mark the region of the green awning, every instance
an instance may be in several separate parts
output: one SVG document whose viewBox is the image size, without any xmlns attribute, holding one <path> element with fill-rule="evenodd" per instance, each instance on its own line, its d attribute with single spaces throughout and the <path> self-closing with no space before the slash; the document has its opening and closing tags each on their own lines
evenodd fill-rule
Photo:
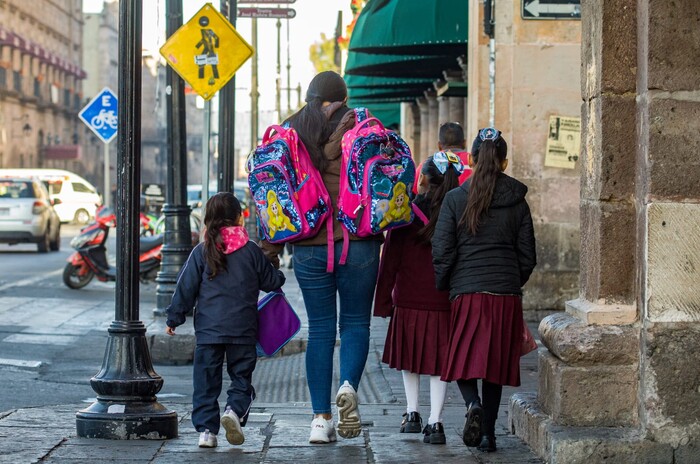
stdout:
<svg viewBox="0 0 700 464">
<path fill-rule="evenodd" d="M 349 98 L 364 99 L 393 98 L 402 97 L 414 97 L 417 95 L 422 95 L 427 88 L 432 88 L 432 86 L 421 85 L 419 86 L 397 88 L 389 88 L 367 89 L 349 89 Z"/>
<path fill-rule="evenodd" d="M 364 89 L 369 88 L 373 89 L 384 88 L 399 88 L 421 86 L 430 87 L 435 79 L 427 78 L 414 78 L 392 77 L 376 77 L 345 74 L 344 78 L 348 88 L 351 89 Z"/>
<path fill-rule="evenodd" d="M 378 103 L 369 101 L 355 101 L 350 98 L 348 104 L 352 107 L 366 107 L 374 117 L 380 120 L 385 127 L 392 126 L 400 126 L 400 103 Z"/>
<path fill-rule="evenodd" d="M 354 52 L 349 52 L 344 74 L 377 77 L 437 79 L 442 76 L 442 70 L 457 68 L 457 57 L 440 55 L 436 56 L 394 55 L 373 54 Z"/>
<path fill-rule="evenodd" d="M 467 55 L 468 23 L 468 0 L 370 0 L 362 10 L 353 31 L 349 45 L 349 51 L 354 52 L 419 55 L 448 55 L 452 56 Z"/>
</svg>

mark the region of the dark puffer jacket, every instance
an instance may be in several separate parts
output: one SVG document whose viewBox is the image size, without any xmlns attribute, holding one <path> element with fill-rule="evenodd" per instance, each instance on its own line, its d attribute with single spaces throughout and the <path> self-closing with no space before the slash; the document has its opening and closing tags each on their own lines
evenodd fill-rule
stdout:
<svg viewBox="0 0 700 464">
<path fill-rule="evenodd" d="M 497 180 L 490 208 L 483 217 L 476 235 L 467 232 L 466 227 L 458 228 L 458 224 L 466 207 L 471 179 L 446 194 L 432 240 L 433 263 L 436 275 L 436 287 L 441 290 L 449 290 L 451 300 L 461 294 L 483 292 L 499 294 L 522 294 L 521 288 L 527 282 L 536 263 L 535 241 L 531 214 L 525 198 L 527 186 L 501 172 Z"/>
</svg>

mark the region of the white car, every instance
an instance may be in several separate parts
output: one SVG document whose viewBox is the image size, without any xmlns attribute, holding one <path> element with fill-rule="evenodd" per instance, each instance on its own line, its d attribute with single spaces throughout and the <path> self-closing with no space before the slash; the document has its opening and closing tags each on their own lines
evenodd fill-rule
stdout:
<svg viewBox="0 0 700 464">
<path fill-rule="evenodd" d="M 54 208 L 59 217 L 61 222 L 75 222 L 79 224 L 86 224 L 94 217 L 97 206 L 102 205 L 102 198 L 97 192 L 95 187 L 83 178 L 69 171 L 54 169 L 0 169 L 0 177 L 4 175 L 19 175 L 35 177 L 41 180 L 45 185 L 54 204 Z"/>
<path fill-rule="evenodd" d="M 0 174 L 0 243 L 7 243 L 12 245 L 20 243 L 36 243 L 39 252 L 56 251 L 60 250 L 60 221 L 52 206 L 48 193 L 43 185 L 38 179 L 26 176 L 20 177 L 9 176 Z"/>
</svg>

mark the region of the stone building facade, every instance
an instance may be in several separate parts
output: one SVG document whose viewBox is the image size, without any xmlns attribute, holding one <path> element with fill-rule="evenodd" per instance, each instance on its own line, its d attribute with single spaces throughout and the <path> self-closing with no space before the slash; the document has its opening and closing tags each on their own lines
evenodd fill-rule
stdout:
<svg viewBox="0 0 700 464">
<path fill-rule="evenodd" d="M 82 83 L 87 74 L 82 68 L 82 32 L 83 24 L 81 0 L 37 0 L 29 2 L 22 0 L 0 0 L 0 167 L 61 167 L 83 174 L 91 170 L 82 154 L 83 134 L 77 114 L 82 105 L 83 93 Z"/>
<path fill-rule="evenodd" d="M 700 462 L 700 220 L 700 76 L 700 4 L 694 0 L 667 2 L 652 0 L 617 0 L 601 2 L 582 2 L 583 33 L 581 77 L 583 144 L 581 154 L 581 269 L 579 297 L 567 303 L 566 312 L 544 318 L 539 330 L 545 348 L 539 350 L 539 392 L 521 393 L 511 398 L 509 416 L 512 430 L 530 444 L 537 453 L 551 463 L 691 463 Z"/>
</svg>

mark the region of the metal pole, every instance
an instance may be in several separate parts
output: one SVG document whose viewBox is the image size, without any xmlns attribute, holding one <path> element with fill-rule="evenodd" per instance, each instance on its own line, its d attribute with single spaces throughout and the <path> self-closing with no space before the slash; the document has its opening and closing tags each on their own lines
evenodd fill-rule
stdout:
<svg viewBox="0 0 700 464">
<path fill-rule="evenodd" d="M 281 19 L 278 18 L 276 22 L 277 34 L 277 52 L 276 75 L 276 105 L 275 107 L 277 114 L 278 121 L 281 121 L 282 117 L 281 108 Z"/>
<path fill-rule="evenodd" d="M 103 174 L 104 178 L 104 183 L 103 204 L 108 207 L 111 203 L 110 163 L 109 150 L 109 143 L 104 143 L 104 170 Z"/>
<path fill-rule="evenodd" d="M 292 111 L 291 104 L 291 76 L 290 69 L 291 71 L 290 48 L 290 21 L 291 20 L 287 19 L 286 37 L 287 41 L 287 64 L 286 68 L 287 72 L 287 116 L 291 115 Z"/>
<path fill-rule="evenodd" d="M 257 146 L 257 141 L 259 130 L 258 124 L 259 124 L 259 107 L 258 76 L 258 58 L 257 49 L 258 45 L 257 18 L 252 18 L 252 46 L 255 51 L 252 58 L 251 92 L 251 151 Z"/>
<path fill-rule="evenodd" d="M 495 39 L 495 4 L 496 0 L 490 0 L 484 3 L 484 26 L 486 35 L 489 37 L 489 127 L 495 127 L 495 87 L 496 75 L 495 62 L 496 58 Z"/>
<path fill-rule="evenodd" d="M 161 253 L 162 258 L 160 270 L 156 277 L 156 307 L 152 312 L 157 316 L 164 316 L 174 293 L 179 272 L 186 261 L 192 249 L 192 240 L 189 217 L 190 213 L 186 195 L 187 175 L 186 134 L 184 82 L 169 65 L 166 69 L 166 109 L 168 149 L 167 154 L 167 177 L 165 193 L 166 201 L 162 209 L 165 220 L 164 238 Z M 177 31 L 183 23 L 182 0 L 166 0 L 166 35 L 169 37 Z"/>
<path fill-rule="evenodd" d="M 156 399 L 164 380 L 154 372 L 146 338 L 146 328 L 139 318 L 139 235 L 141 120 L 141 46 L 142 6 L 140 0 L 121 0 L 119 7 L 119 73 L 118 100 L 121 106 L 118 115 L 118 141 L 117 176 L 119 201 L 117 201 L 117 257 L 115 318 L 108 330 L 109 336 L 101 370 L 90 382 L 98 401 L 76 414 L 77 435 L 81 437 L 116 439 L 167 439 L 176 437 L 178 428 L 177 414 L 164 408 Z"/>
<path fill-rule="evenodd" d="M 217 178 L 218 184 L 218 191 L 223 191 L 232 192 L 235 175 L 235 95 L 236 79 L 235 74 L 229 81 L 220 91 L 219 102 L 219 151 L 218 174 Z M 235 28 L 236 23 L 237 9 L 237 0 L 221 0 L 221 12 Z"/>
<path fill-rule="evenodd" d="M 209 151 L 210 143 L 210 132 L 211 104 L 211 100 L 205 100 L 204 105 L 203 135 L 202 140 L 202 190 L 201 195 L 202 211 L 204 211 L 209 195 L 209 183 L 210 149 Z M 205 230 L 202 226 L 202 232 Z"/>
</svg>

